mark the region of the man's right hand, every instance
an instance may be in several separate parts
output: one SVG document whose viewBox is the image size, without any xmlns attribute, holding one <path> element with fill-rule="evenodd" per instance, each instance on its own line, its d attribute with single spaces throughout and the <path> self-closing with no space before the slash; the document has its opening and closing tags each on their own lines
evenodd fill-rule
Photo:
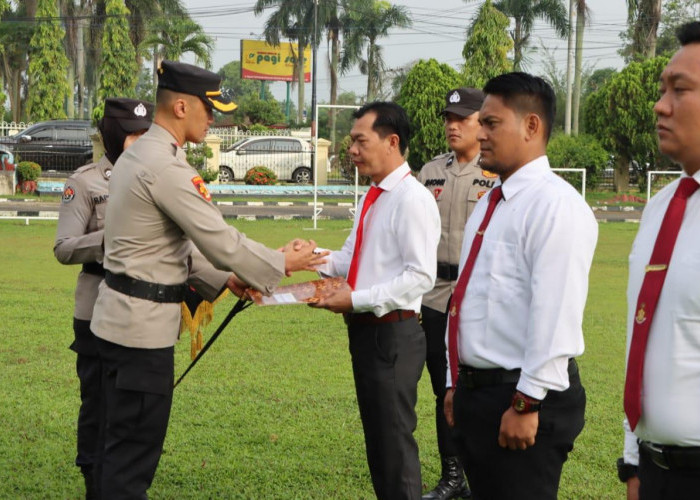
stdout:
<svg viewBox="0 0 700 500">
<path fill-rule="evenodd" d="M 297 239 L 285 246 L 283 251 L 285 258 L 285 271 L 288 276 L 293 272 L 302 270 L 315 271 L 316 267 L 326 262 L 325 258 L 330 252 L 326 251 L 319 253 L 314 252 L 317 246 L 313 240 L 309 240 L 308 244 L 304 245 L 300 245 Z"/>
<path fill-rule="evenodd" d="M 640 481 L 638 477 L 630 477 L 626 483 L 627 487 L 627 500 L 639 500 L 639 491 Z"/>
<path fill-rule="evenodd" d="M 445 394 L 443 407 L 445 418 L 450 428 L 454 428 L 453 402 L 454 394 L 454 389 L 448 388 Z"/>
</svg>

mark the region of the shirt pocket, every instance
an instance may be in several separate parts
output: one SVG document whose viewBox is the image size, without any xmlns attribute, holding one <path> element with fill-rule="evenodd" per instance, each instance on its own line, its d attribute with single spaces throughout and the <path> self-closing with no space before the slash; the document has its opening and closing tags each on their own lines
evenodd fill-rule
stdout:
<svg viewBox="0 0 700 500">
<path fill-rule="evenodd" d="M 484 239 L 479 258 L 484 260 L 479 267 L 483 274 L 479 280 L 487 289 L 485 293 L 490 301 L 507 302 L 520 295 L 524 292 L 524 285 L 522 277 L 518 272 L 519 267 L 518 260 L 518 250 L 517 245 L 501 241 Z"/>
<path fill-rule="evenodd" d="M 105 222 L 106 208 L 106 203 L 100 203 L 95 205 L 94 211 L 96 226 L 98 230 L 104 229 Z"/>
</svg>

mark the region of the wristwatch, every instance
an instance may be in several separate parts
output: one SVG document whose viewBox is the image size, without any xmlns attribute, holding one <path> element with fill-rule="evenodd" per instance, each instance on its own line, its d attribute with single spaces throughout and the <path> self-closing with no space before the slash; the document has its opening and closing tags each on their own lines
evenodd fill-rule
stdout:
<svg viewBox="0 0 700 500">
<path fill-rule="evenodd" d="M 621 457 L 617 459 L 617 469 L 618 477 L 621 482 L 626 483 L 629 479 L 638 476 L 638 466 L 630 464 L 624 462 L 624 458 Z"/>
<path fill-rule="evenodd" d="M 541 407 L 541 401 L 530 397 L 526 395 L 519 391 L 516 391 L 513 396 L 511 403 L 512 408 L 518 413 L 522 414 L 525 413 L 530 413 L 539 411 Z"/>
</svg>

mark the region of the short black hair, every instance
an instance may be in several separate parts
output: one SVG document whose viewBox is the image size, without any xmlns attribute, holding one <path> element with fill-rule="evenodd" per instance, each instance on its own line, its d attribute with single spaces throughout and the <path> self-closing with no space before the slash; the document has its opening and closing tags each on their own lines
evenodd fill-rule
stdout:
<svg viewBox="0 0 700 500">
<path fill-rule="evenodd" d="M 399 146 L 401 154 L 404 155 L 408 146 L 408 142 L 410 138 L 410 127 L 408 117 L 405 110 L 399 105 L 393 102 L 387 101 L 374 101 L 364 105 L 353 113 L 353 118 L 358 119 L 362 117 L 369 112 L 374 112 L 376 116 L 372 129 L 376 132 L 383 138 L 390 134 L 396 133 L 399 138 Z"/>
<path fill-rule="evenodd" d="M 684 46 L 693 43 L 700 43 L 700 22 L 694 21 L 681 25 L 677 30 L 677 37 L 681 45 Z"/>
<path fill-rule="evenodd" d="M 540 117 L 545 126 L 545 141 L 549 141 L 556 111 L 556 97 L 551 85 L 541 78 L 524 72 L 511 72 L 494 77 L 487 82 L 483 89 L 486 94 L 501 96 L 506 104 L 521 113 L 535 113 Z"/>
</svg>

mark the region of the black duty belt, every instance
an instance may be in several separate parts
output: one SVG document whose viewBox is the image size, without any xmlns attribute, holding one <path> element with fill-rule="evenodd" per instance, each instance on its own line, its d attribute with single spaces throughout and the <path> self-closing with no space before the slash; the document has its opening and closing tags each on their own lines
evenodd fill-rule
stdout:
<svg viewBox="0 0 700 500">
<path fill-rule="evenodd" d="M 121 293 L 141 299 L 164 303 L 177 303 L 183 301 L 185 296 L 186 284 L 172 285 L 167 285 L 149 282 L 133 278 L 123 274 L 114 274 L 106 270 L 105 273 L 105 283 L 111 288 Z"/>
<path fill-rule="evenodd" d="M 441 262 L 437 262 L 437 277 L 445 280 L 454 281 L 458 279 L 458 266 L 447 263 Z"/>
<path fill-rule="evenodd" d="M 520 378 L 521 370 L 520 368 L 508 370 L 502 368 L 488 369 L 481 369 L 463 365 L 459 365 L 458 383 L 469 389 L 476 389 L 482 387 L 503 384 L 514 384 L 518 382 Z M 574 376 L 578 374 L 578 367 L 575 359 L 571 358 L 568 364 L 568 372 L 570 379 Z"/>
<path fill-rule="evenodd" d="M 700 470 L 700 447 L 690 447 L 663 445 L 652 443 L 645 441 L 640 441 L 640 453 L 644 454 L 657 466 L 665 470 Z"/>
<path fill-rule="evenodd" d="M 105 270 L 102 264 L 97 262 L 91 262 L 89 263 L 84 263 L 82 266 L 82 271 L 87 274 L 97 275 L 104 277 L 105 275 Z"/>
</svg>

